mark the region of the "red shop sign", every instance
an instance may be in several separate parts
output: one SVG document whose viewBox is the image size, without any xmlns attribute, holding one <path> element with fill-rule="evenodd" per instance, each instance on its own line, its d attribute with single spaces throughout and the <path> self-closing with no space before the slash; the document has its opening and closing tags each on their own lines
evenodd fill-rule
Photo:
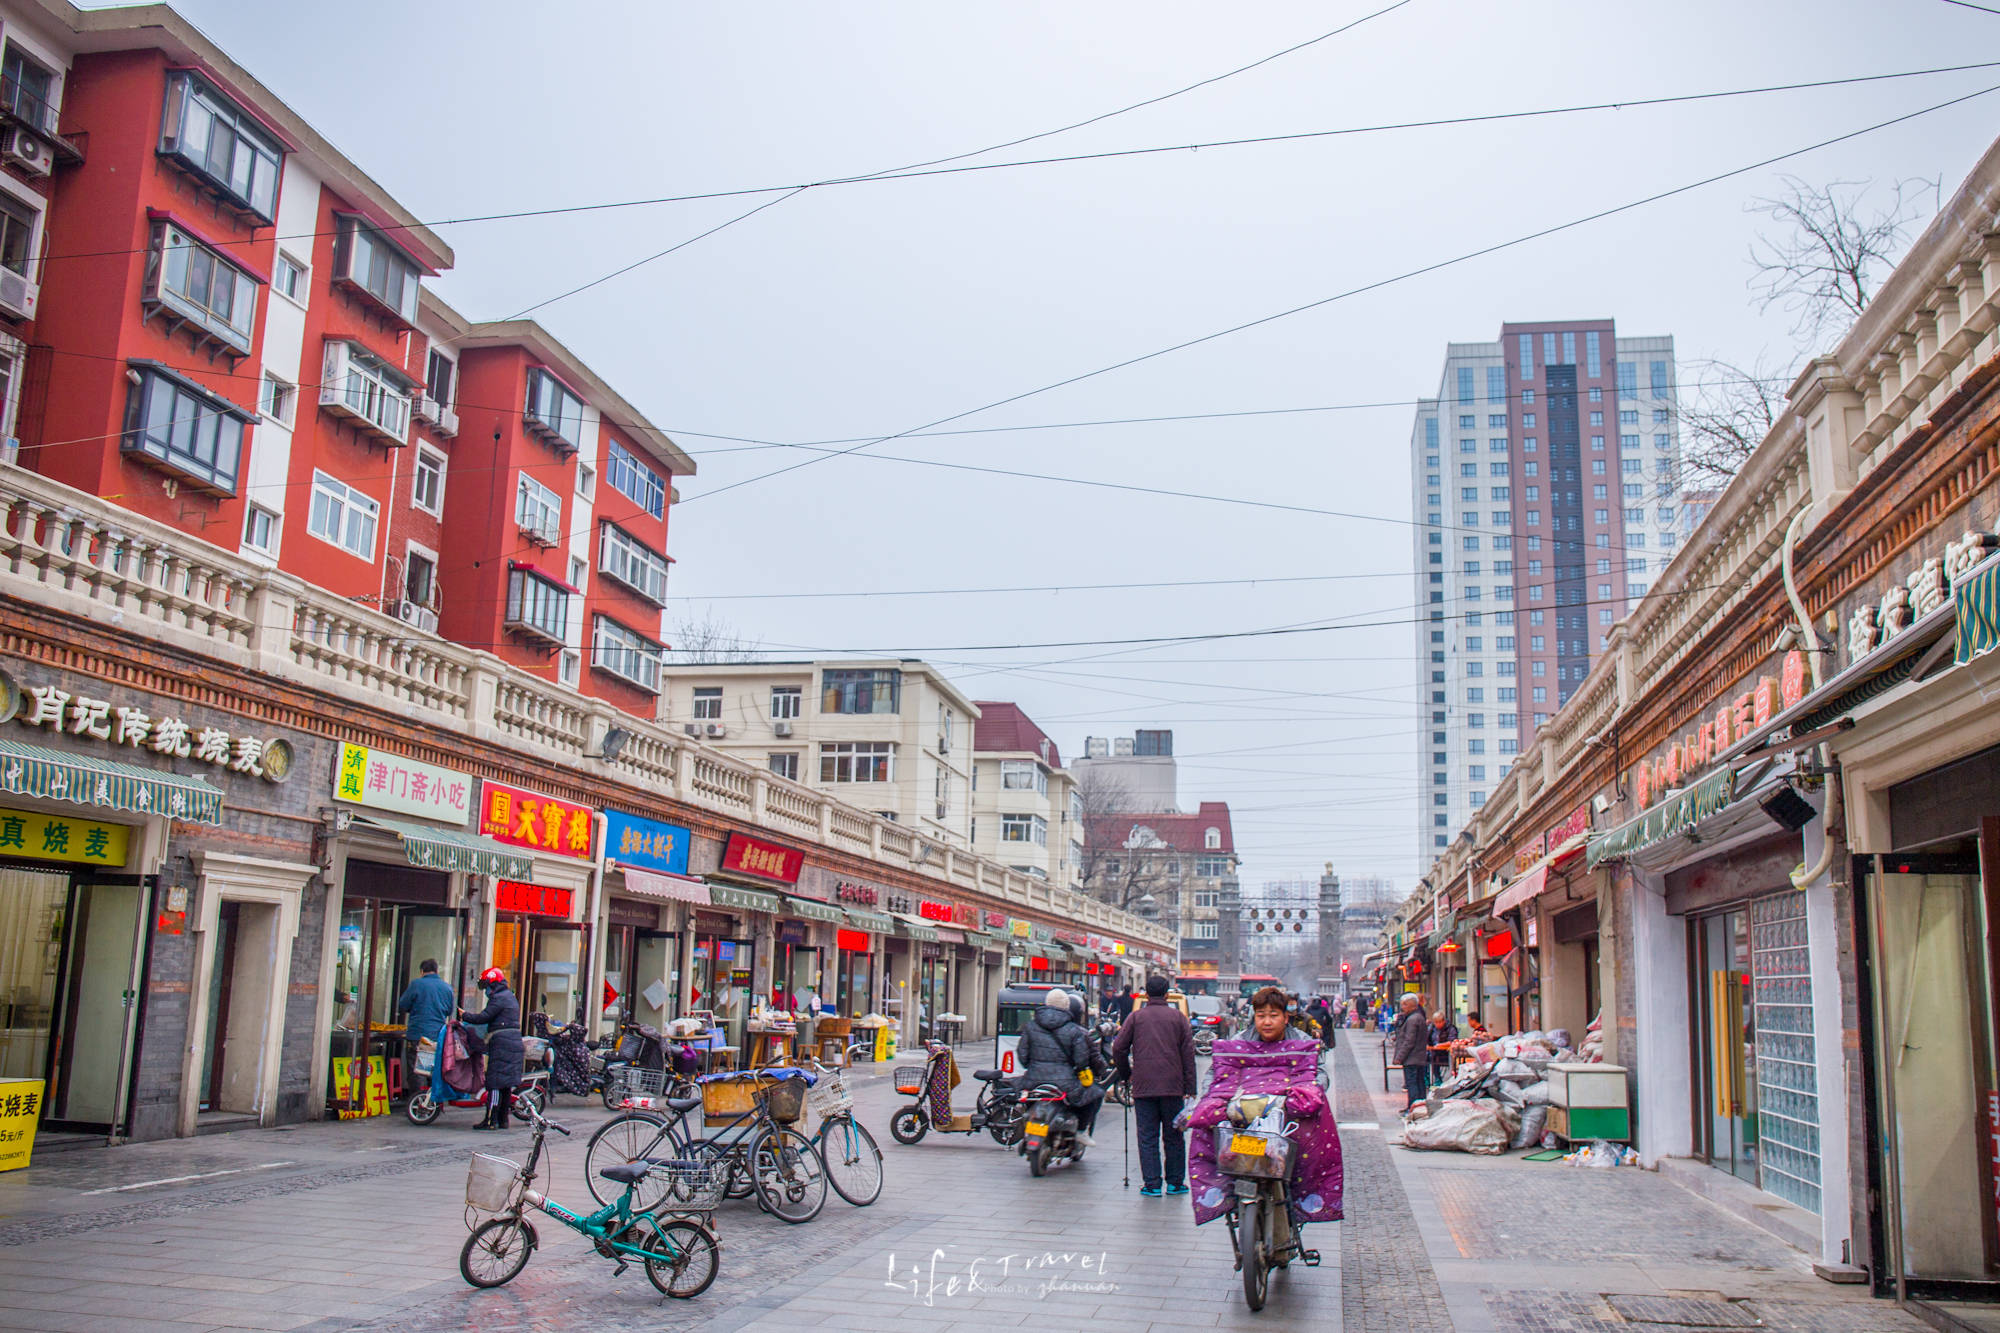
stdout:
<svg viewBox="0 0 2000 1333">
<path fill-rule="evenodd" d="M 870 937 L 866 932 L 843 928 L 836 931 L 836 941 L 838 949 L 854 952 L 865 953 L 870 951 Z"/>
<path fill-rule="evenodd" d="M 484 783 L 479 810 L 479 833 L 512 846 L 588 860 L 592 854 L 594 813 L 591 808 L 488 780 Z"/>
<path fill-rule="evenodd" d="M 723 870 L 756 876 L 788 884 L 796 884 L 803 867 L 804 852 L 762 842 L 739 833 L 730 833 L 721 866 Z"/>
<path fill-rule="evenodd" d="M 951 905 L 922 899 L 919 904 L 918 911 L 920 916 L 926 919 L 949 923 L 954 919 Z"/>
<path fill-rule="evenodd" d="M 1031 970 L 1048 970 L 1049 964 L 1047 958 L 1043 957 L 1031 957 L 1029 960 L 1029 966 Z"/>
<path fill-rule="evenodd" d="M 1515 946 L 1515 939 L 1512 930 L 1503 930 L 1486 938 L 1485 943 L 1486 954 L 1489 959 L 1500 959 L 1512 952 Z"/>
<path fill-rule="evenodd" d="M 498 911 L 568 919 L 572 915 L 573 889 L 557 888 L 510 880 L 498 880 L 496 895 L 496 907 Z"/>
<path fill-rule="evenodd" d="M 955 904 L 952 908 L 951 920 L 954 925 L 977 928 L 980 921 L 980 915 L 977 909 L 965 904 Z"/>
</svg>

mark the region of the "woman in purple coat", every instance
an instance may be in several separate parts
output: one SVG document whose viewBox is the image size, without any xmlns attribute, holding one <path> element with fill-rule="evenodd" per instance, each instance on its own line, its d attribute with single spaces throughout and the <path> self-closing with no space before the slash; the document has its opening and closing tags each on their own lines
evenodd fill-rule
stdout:
<svg viewBox="0 0 2000 1333">
<path fill-rule="evenodd" d="M 1199 1226 L 1227 1212 L 1232 1198 L 1230 1180 L 1217 1169 L 1213 1129 L 1225 1121 L 1229 1100 L 1239 1092 L 1285 1094 L 1287 1118 L 1299 1125 L 1294 1137 L 1301 1159 L 1292 1195 L 1300 1223 L 1341 1219 L 1343 1175 L 1340 1142 L 1325 1095 L 1316 1080 L 1322 1047 L 1316 1039 L 1286 1039 L 1287 1000 L 1276 987 L 1266 987 L 1253 996 L 1253 1028 L 1245 1037 L 1215 1042 L 1210 1085 L 1187 1119 L 1196 1132 L 1191 1143 L 1190 1166 L 1195 1221 Z"/>
</svg>

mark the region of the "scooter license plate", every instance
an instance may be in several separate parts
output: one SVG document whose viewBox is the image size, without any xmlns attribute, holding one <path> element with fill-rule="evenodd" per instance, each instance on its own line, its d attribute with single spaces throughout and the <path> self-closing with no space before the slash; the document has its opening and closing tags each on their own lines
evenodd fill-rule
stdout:
<svg viewBox="0 0 2000 1333">
<path fill-rule="evenodd" d="M 1257 1135 L 1232 1135 L 1231 1151 L 1236 1154 L 1261 1157 L 1266 1155 L 1266 1141 Z"/>
<path fill-rule="evenodd" d="M 1023 1126 L 1026 1134 L 1040 1137 L 1047 1135 L 1048 1127 L 1047 1122 L 1034 1122 L 1030 1121 Z"/>
</svg>

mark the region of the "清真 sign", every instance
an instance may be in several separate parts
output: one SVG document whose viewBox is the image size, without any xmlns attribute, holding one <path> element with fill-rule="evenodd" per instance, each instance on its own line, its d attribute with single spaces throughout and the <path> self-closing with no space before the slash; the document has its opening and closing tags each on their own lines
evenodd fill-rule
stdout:
<svg viewBox="0 0 2000 1333">
<path fill-rule="evenodd" d="M 334 790 L 335 799 L 382 810 L 414 815 L 463 827 L 470 815 L 473 780 L 468 775 L 348 742 L 342 745 Z"/>
<path fill-rule="evenodd" d="M 606 810 L 606 856 L 622 864 L 679 875 L 687 875 L 691 833 L 686 828 L 646 819 L 613 810 Z"/>
<path fill-rule="evenodd" d="M 482 785 L 479 832 L 499 842 L 541 852 L 583 859 L 591 858 L 593 813 L 590 808 L 487 780 Z"/>
<path fill-rule="evenodd" d="M 787 884 L 796 884 L 803 868 L 804 853 L 798 850 L 766 843 L 735 832 L 729 836 L 721 866 L 722 870 L 759 877 Z"/>
</svg>

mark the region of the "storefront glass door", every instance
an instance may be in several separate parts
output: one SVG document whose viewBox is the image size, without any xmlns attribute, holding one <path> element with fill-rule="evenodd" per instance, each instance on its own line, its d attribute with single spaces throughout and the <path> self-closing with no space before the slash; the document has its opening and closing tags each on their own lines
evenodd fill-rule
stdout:
<svg viewBox="0 0 2000 1333">
<path fill-rule="evenodd" d="M 673 992 L 669 979 L 677 952 L 677 935 L 641 930 L 635 938 L 631 979 L 630 1011 L 638 1022 L 659 1029 L 667 1022 Z"/>
<path fill-rule="evenodd" d="M 871 1008 L 872 955 L 866 952 L 841 950 L 839 954 L 840 966 L 836 1013 L 851 1018 L 857 1018 L 865 1015 Z"/>
<path fill-rule="evenodd" d="M 1700 995 L 1703 1020 L 1699 1036 L 1704 1093 L 1705 1152 L 1712 1165 L 1755 1183 L 1757 1179 L 1758 1134 L 1754 1012 L 1750 1003 L 1751 965 L 1748 912 L 1738 909 L 1700 919 L 1698 936 Z"/>
</svg>

